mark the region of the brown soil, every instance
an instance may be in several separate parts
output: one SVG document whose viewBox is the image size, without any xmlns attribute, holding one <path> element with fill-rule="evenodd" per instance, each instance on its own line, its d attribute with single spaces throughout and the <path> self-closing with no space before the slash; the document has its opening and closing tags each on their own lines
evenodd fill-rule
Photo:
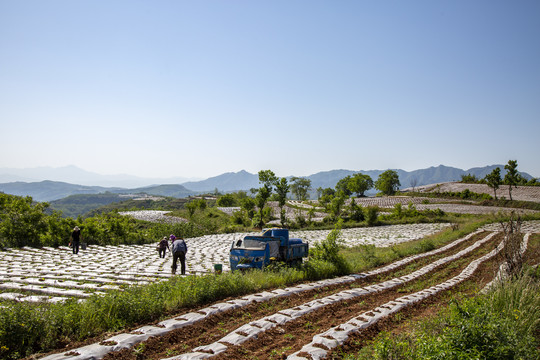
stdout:
<svg viewBox="0 0 540 360">
<path fill-rule="evenodd" d="M 496 236 L 493 240 L 460 259 L 437 268 L 435 271 L 411 282 L 379 293 L 359 297 L 336 304 L 327 306 L 306 315 L 301 318 L 273 328 L 261 334 L 258 338 L 247 341 L 239 346 L 229 346 L 227 351 L 211 358 L 216 359 L 281 359 L 297 351 L 312 340 L 313 336 L 347 321 L 363 312 L 367 311 L 394 299 L 442 282 L 458 274 L 473 260 L 491 251 L 502 238 Z M 280 310 L 289 308 L 348 289 L 382 281 L 411 272 L 442 257 L 455 253 L 484 237 L 484 233 L 467 242 L 436 256 L 427 257 L 393 272 L 375 277 L 363 279 L 351 283 L 323 288 L 248 306 L 212 316 L 191 326 L 171 332 L 163 336 L 151 338 L 144 343 L 144 350 L 138 355 L 132 348 L 108 354 L 104 359 L 162 359 L 192 351 L 196 347 L 213 343 L 246 323 L 275 313 Z M 355 352 L 381 331 L 396 331 L 408 321 L 430 316 L 447 303 L 452 296 L 459 294 L 472 295 L 492 279 L 497 259 L 493 259 L 481 266 L 472 278 L 448 291 L 441 293 L 413 306 L 398 314 L 380 321 L 373 326 L 355 335 L 339 351 L 335 352 L 334 358 L 339 358 L 340 351 Z"/>
</svg>

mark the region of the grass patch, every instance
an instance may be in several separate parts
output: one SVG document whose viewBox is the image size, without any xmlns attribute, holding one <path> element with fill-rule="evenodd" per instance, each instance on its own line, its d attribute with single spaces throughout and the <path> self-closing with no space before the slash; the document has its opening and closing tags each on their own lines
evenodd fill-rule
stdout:
<svg viewBox="0 0 540 360">
<path fill-rule="evenodd" d="M 373 245 L 361 245 L 346 249 L 342 249 L 341 253 L 349 265 L 352 272 L 363 272 L 375 267 L 387 264 L 408 256 L 429 251 L 441 247 L 474 231 L 488 222 L 488 220 L 477 221 L 474 217 L 454 228 L 448 228 L 430 236 L 417 240 L 403 243 L 388 247 L 380 248 Z"/>
<path fill-rule="evenodd" d="M 448 229 L 425 239 L 397 245 L 391 248 L 363 248 L 341 249 L 338 253 L 332 252 L 330 258 L 320 257 L 309 261 L 299 268 L 278 267 L 272 271 L 252 271 L 245 273 L 224 273 L 218 276 L 214 275 L 184 277 L 174 277 L 168 281 L 156 283 L 145 286 L 131 286 L 122 291 L 114 291 L 102 297 L 94 296 L 82 303 L 72 300 L 59 304 L 36 304 L 3 302 L 0 307 L 0 358 L 13 359 L 25 357 L 35 353 L 64 347 L 68 344 L 97 336 L 107 332 L 117 331 L 168 317 L 190 308 L 214 302 L 230 297 L 236 297 L 268 289 L 289 286 L 302 281 L 310 281 L 334 277 L 343 273 L 344 269 L 354 272 L 364 271 L 378 264 L 385 264 L 400 258 L 441 246 L 477 229 L 484 222 L 475 222 L 464 223 L 454 230 Z M 329 246 L 333 251 L 338 243 L 334 233 L 329 238 Z"/>
<path fill-rule="evenodd" d="M 538 267 L 528 269 L 520 276 L 500 284 L 485 295 L 455 300 L 436 317 L 416 324 L 413 332 L 396 334 L 383 332 L 370 344 L 356 354 L 346 354 L 345 359 L 373 359 L 380 360 L 403 359 L 540 359 L 540 352 L 538 335 L 540 330 L 540 271 Z"/>
<path fill-rule="evenodd" d="M 121 330 L 139 323 L 154 321 L 194 306 L 209 303 L 232 296 L 239 296 L 271 288 L 281 287 L 305 279 L 305 271 L 286 268 L 275 272 L 254 271 L 244 274 L 238 272 L 198 277 L 176 277 L 167 281 L 144 286 L 132 286 L 123 291 L 114 291 L 102 297 L 94 296 L 81 303 L 76 300 L 70 300 L 62 304 L 35 304 L 6 302 L 0 309 L 0 358 L 15 359 L 31 355 L 36 352 L 62 347 L 70 343 L 99 335 L 106 332 Z"/>
</svg>

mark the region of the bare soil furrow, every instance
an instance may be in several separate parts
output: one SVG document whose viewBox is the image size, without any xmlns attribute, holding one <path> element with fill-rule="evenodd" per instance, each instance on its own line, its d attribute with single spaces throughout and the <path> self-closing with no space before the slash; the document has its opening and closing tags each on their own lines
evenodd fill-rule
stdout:
<svg viewBox="0 0 540 360">
<path fill-rule="evenodd" d="M 349 300 L 335 299 L 334 304 L 330 305 L 319 303 L 322 299 L 312 301 L 309 305 L 315 306 L 314 313 L 302 317 L 299 321 L 304 322 L 304 319 L 313 317 L 313 321 L 307 320 L 308 324 L 320 321 L 328 323 L 328 319 L 339 321 L 346 317 L 350 317 L 351 311 L 354 313 L 364 310 L 366 300 L 362 299 L 362 301 L 352 300 L 353 296 Z M 196 348 L 197 354 L 184 355 L 182 358 L 190 358 L 190 356 L 201 356 L 205 353 L 217 351 L 223 348 L 223 342 L 233 342 L 243 341 L 242 337 L 249 334 L 250 330 L 243 326 L 236 330 L 233 337 L 232 333 L 221 338 L 219 342 L 210 343 L 210 346 Z M 380 285 L 371 287 L 367 290 L 359 289 L 363 292 L 367 293 L 371 292 L 377 295 L 373 297 L 379 301 L 389 300 L 382 294 L 389 293 L 391 298 L 399 296 L 393 291 L 381 290 L 385 287 Z M 310 312 L 311 310 L 299 307 L 280 311 L 277 314 L 284 315 L 291 315 L 296 311 L 303 315 L 304 312 Z M 274 330 L 280 332 L 284 326 L 295 329 L 299 327 L 295 325 L 296 319 L 289 324 L 278 326 L 271 326 L 267 333 L 271 335 Z M 400 280 L 403 283 L 412 280 L 421 276 L 423 274 L 419 273 L 414 277 Z M 399 286 L 400 282 L 394 283 L 390 281 L 386 283 L 386 286 L 391 287 Z M 341 295 L 351 295 L 351 291 L 358 291 L 358 288 L 343 292 Z M 434 266 L 429 266 L 422 272 L 426 273 L 433 270 Z M 470 247 L 469 252 L 476 250 L 479 246 L 475 245 Z M 489 242 L 489 239 L 483 239 L 479 243 L 484 243 Z M 259 333 L 258 338 L 261 338 L 267 335 Z M 456 257 L 465 255 L 468 252 L 457 252 L 462 253 Z M 441 266 L 445 262 L 438 261 Z M 242 344 L 241 348 L 246 348 L 245 344 Z M 451 268 L 448 271 L 458 271 Z M 326 298 L 333 298 L 333 294 Z M 161 358 L 159 356 L 150 358 Z M 457 256 L 451 256 L 452 259 Z M 259 348 L 260 344 L 255 347 Z M 170 348 L 168 350 L 170 355 Z"/>
<path fill-rule="evenodd" d="M 324 332 L 314 336 L 312 341 L 308 344 L 303 346 L 301 350 L 288 357 L 288 359 L 295 360 L 306 359 L 319 359 L 326 358 L 330 351 L 346 342 L 350 335 L 362 331 L 377 322 L 406 308 L 422 301 L 440 292 L 448 290 L 471 277 L 481 264 L 497 255 L 504 246 L 504 242 L 501 241 L 497 248 L 482 256 L 472 261 L 458 274 L 449 279 L 438 284 L 409 295 L 403 296 L 386 303 L 379 307 L 364 313 Z"/>
<path fill-rule="evenodd" d="M 234 330 L 255 319 L 260 319 L 277 312 L 276 310 L 296 307 L 312 300 L 326 297 L 347 290 L 355 289 L 374 282 L 375 276 L 402 267 L 407 263 L 437 261 L 443 255 L 450 256 L 460 252 L 466 247 L 480 240 L 489 243 L 489 239 L 485 240 L 486 233 L 477 232 L 433 251 L 398 261 L 399 267 L 389 265 L 362 275 L 363 278 L 353 278 L 345 277 L 344 282 L 333 285 L 325 285 L 325 281 L 316 283 L 318 287 L 310 290 L 300 291 L 287 296 L 276 296 L 264 302 L 254 303 L 214 314 L 183 328 L 173 330 L 159 336 L 152 337 L 144 343 L 145 353 L 161 353 L 157 358 L 183 353 L 204 344 L 215 342 Z M 111 352 L 104 357 L 107 359 L 134 359 L 138 356 L 129 348 L 119 351 Z M 407 269 L 404 274 L 417 268 L 417 265 L 413 268 Z M 77 358 L 68 356 L 63 359 Z M 304 285 L 309 288 L 310 283 Z M 181 314 L 174 318 L 181 318 Z"/>
<path fill-rule="evenodd" d="M 257 339 L 253 339 L 238 346 L 231 347 L 225 352 L 214 357 L 215 360 L 242 358 L 242 354 L 249 353 L 251 358 L 264 359 L 279 358 L 300 350 L 301 346 L 309 342 L 314 336 L 346 322 L 362 313 L 368 312 L 390 302 L 416 292 L 415 287 L 423 289 L 458 275 L 467 267 L 469 263 L 491 251 L 492 246 L 484 246 L 475 250 L 456 261 L 459 265 L 445 267 L 438 269 L 436 278 L 429 273 L 409 283 L 363 297 L 351 299 L 322 308 L 303 317 L 274 328 L 260 335 Z"/>
<path fill-rule="evenodd" d="M 389 332 L 393 334 L 408 333 L 414 330 L 414 324 L 423 319 L 429 318 L 435 315 L 447 306 L 458 297 L 474 296 L 492 280 L 495 273 L 500 264 L 497 256 L 485 262 L 480 265 L 477 270 L 470 278 L 444 293 L 440 293 L 419 303 L 415 304 L 403 312 L 389 316 L 370 327 L 362 331 L 352 334 L 346 343 L 336 348 L 329 354 L 328 358 L 335 359 L 341 359 L 343 354 L 352 354 L 358 352 L 364 347 L 382 331 Z M 537 246 L 536 248 L 529 248 L 526 253 L 525 262 L 530 266 L 534 266 L 540 263 L 540 250 Z"/>
</svg>

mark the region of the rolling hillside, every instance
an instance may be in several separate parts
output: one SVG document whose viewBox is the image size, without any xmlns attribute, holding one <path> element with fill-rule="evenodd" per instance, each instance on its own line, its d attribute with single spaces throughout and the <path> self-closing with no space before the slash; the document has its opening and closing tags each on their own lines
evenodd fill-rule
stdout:
<svg viewBox="0 0 540 360">
<path fill-rule="evenodd" d="M 109 187 L 78 185 L 58 181 L 24 182 L 20 181 L 0 184 L 0 191 L 5 193 L 22 196 L 30 196 L 37 201 L 48 201 L 57 200 L 74 194 L 100 194 L 108 192 L 118 194 L 143 193 L 152 195 L 181 198 L 202 193 L 213 193 L 216 189 L 220 192 L 229 192 L 241 190 L 246 191 L 250 189 L 259 187 L 258 174 L 252 174 L 243 170 L 238 172 L 230 172 L 200 181 L 177 184 L 164 184 L 133 188 Z M 415 182 L 417 186 L 460 180 L 462 175 L 472 174 L 481 179 L 496 167 L 500 167 L 503 177 L 505 173 L 504 165 L 494 165 L 465 170 L 439 165 L 440 166 L 416 170 L 410 172 L 399 169 L 395 170 L 398 174 L 402 188 L 409 188 Z M 384 170 L 353 171 L 341 169 L 316 173 L 306 177 L 312 181 L 312 189 L 334 187 L 340 179 L 358 172 L 369 175 L 375 181 Z M 526 173 L 521 173 L 527 180 L 533 177 Z"/>
</svg>

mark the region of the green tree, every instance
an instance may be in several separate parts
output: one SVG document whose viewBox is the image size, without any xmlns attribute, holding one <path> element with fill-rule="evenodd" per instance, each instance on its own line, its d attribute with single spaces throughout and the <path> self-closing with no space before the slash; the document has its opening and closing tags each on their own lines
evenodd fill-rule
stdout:
<svg viewBox="0 0 540 360">
<path fill-rule="evenodd" d="M 520 176 L 517 170 L 517 160 L 509 160 L 507 165 L 505 165 L 505 170 L 507 170 L 507 173 L 505 174 L 504 181 L 505 184 L 509 185 L 509 195 L 511 201 L 512 199 L 512 187 L 513 187 L 517 188 L 517 184 L 519 183 L 521 177 Z"/>
<path fill-rule="evenodd" d="M 313 218 L 315 215 L 315 209 L 314 207 L 310 207 L 307 212 L 308 216 L 308 223 L 311 225 L 313 222 Z"/>
<path fill-rule="evenodd" d="M 326 189 L 322 189 L 322 194 L 319 199 L 318 201 L 320 205 L 324 207 L 327 212 L 329 212 L 329 205 L 334 197 L 334 196 L 336 192 L 334 189 L 330 188 L 324 188 Z"/>
<path fill-rule="evenodd" d="M 336 192 L 340 192 L 341 191 L 345 197 L 349 197 L 352 193 L 350 189 L 349 188 L 349 183 L 351 179 L 351 176 L 346 176 L 338 181 L 335 186 Z"/>
<path fill-rule="evenodd" d="M 479 181 L 479 180 L 474 174 L 470 174 L 470 173 L 466 175 L 461 175 L 461 182 L 464 183 L 478 183 Z"/>
<path fill-rule="evenodd" d="M 341 213 L 345 202 L 346 196 L 342 191 L 338 191 L 329 204 L 328 209 L 329 211 L 336 219 L 341 217 Z"/>
<path fill-rule="evenodd" d="M 365 219 L 368 226 L 372 226 L 377 224 L 378 216 L 378 208 L 375 206 L 370 206 L 365 209 Z"/>
<path fill-rule="evenodd" d="M 368 175 L 363 174 L 359 173 L 355 173 L 350 179 L 348 183 L 348 188 L 352 193 L 356 193 L 358 197 L 363 197 L 365 192 L 373 187 L 373 182 L 372 178 Z"/>
<path fill-rule="evenodd" d="M 320 199 L 321 195 L 322 195 L 323 189 L 322 187 L 318 187 L 316 190 L 317 195 L 317 199 Z"/>
<path fill-rule="evenodd" d="M 379 175 L 378 179 L 375 183 L 375 188 L 385 195 L 394 195 L 397 191 L 401 185 L 399 179 L 397 172 L 393 170 L 387 170 Z"/>
<path fill-rule="evenodd" d="M 196 202 L 198 210 L 199 208 L 202 212 L 203 211 L 207 208 L 207 203 L 205 199 L 203 197 L 202 199 L 198 199 Z"/>
<path fill-rule="evenodd" d="M 255 199 L 256 204 L 259 209 L 259 223 L 255 225 L 262 227 L 264 223 L 263 209 L 271 195 L 273 191 L 274 186 L 277 181 L 276 175 L 270 170 L 262 170 L 258 172 L 259 178 L 259 183 L 263 185 L 258 189 Z"/>
<path fill-rule="evenodd" d="M 256 204 L 254 199 L 250 197 L 245 197 L 240 200 L 240 202 L 241 208 L 245 210 L 249 219 L 253 219 L 255 211 L 254 211 Z"/>
<path fill-rule="evenodd" d="M 343 240 L 341 232 L 342 224 L 342 220 L 339 220 L 336 224 L 334 229 L 330 232 L 326 239 L 320 242 L 315 243 L 315 245 L 310 248 L 310 258 L 326 261 L 334 265 L 338 271 L 339 274 L 348 274 L 350 271 L 350 266 L 344 257 L 340 252 L 340 248 L 343 247 Z"/>
<path fill-rule="evenodd" d="M 485 179 L 488 186 L 493 189 L 494 193 L 495 199 L 497 199 L 496 191 L 498 190 L 502 181 L 501 176 L 501 170 L 498 166 L 497 168 L 493 169 L 493 171 L 485 176 Z"/>
<path fill-rule="evenodd" d="M 299 177 L 292 177 L 291 180 L 292 183 L 290 188 L 291 192 L 295 195 L 296 199 L 303 201 L 309 199 L 309 192 L 311 189 L 311 180 L 307 178 Z"/>
<path fill-rule="evenodd" d="M 355 203 L 354 199 L 352 199 L 348 209 L 350 214 L 350 218 L 354 221 L 359 222 L 364 220 L 365 218 L 364 214 L 364 210 L 362 206 Z"/>
<path fill-rule="evenodd" d="M 324 207 L 327 212 L 329 211 L 329 207 L 328 207 L 330 203 L 334 197 L 334 195 L 329 194 L 325 194 L 321 196 L 319 200 L 318 200 L 320 205 Z"/>
<path fill-rule="evenodd" d="M 222 207 L 232 207 L 237 205 L 237 201 L 234 195 L 230 194 L 226 194 L 221 196 L 217 199 L 217 206 Z"/>
<path fill-rule="evenodd" d="M 336 191 L 334 189 L 330 188 L 326 188 L 322 189 L 322 191 L 321 196 L 330 195 L 330 196 L 334 196 Z"/>
<path fill-rule="evenodd" d="M 531 186 L 536 186 L 540 185 L 540 183 L 539 179 L 535 178 L 531 178 L 526 184 L 526 185 Z"/>
<path fill-rule="evenodd" d="M 0 245 L 5 246 L 21 247 L 24 246 L 39 246 L 41 242 L 40 236 L 49 230 L 47 216 L 44 211 L 49 207 L 49 203 L 34 203 L 31 197 L 22 197 L 0 193 Z"/>
<path fill-rule="evenodd" d="M 191 201 L 185 204 L 186 211 L 187 209 L 189 216 L 190 220 L 193 216 L 195 212 L 198 207 L 198 203 L 195 201 Z"/>
<path fill-rule="evenodd" d="M 276 181 L 276 189 L 277 199 L 279 204 L 280 210 L 280 216 L 281 226 L 285 226 L 286 219 L 285 215 L 285 211 L 283 208 L 286 203 L 287 197 L 288 192 L 290 187 L 286 178 L 281 178 L 280 180 Z"/>
</svg>

